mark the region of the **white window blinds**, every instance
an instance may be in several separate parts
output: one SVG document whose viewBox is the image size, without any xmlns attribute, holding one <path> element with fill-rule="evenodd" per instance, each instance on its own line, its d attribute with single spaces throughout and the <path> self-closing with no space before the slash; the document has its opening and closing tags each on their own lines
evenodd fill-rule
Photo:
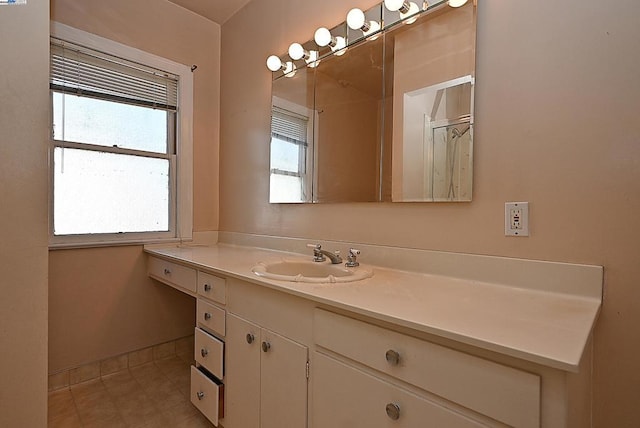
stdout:
<svg viewBox="0 0 640 428">
<path fill-rule="evenodd" d="M 307 136 L 308 118 L 306 117 L 278 107 L 274 106 L 272 110 L 272 136 L 285 141 L 306 146 L 307 144 Z"/>
<path fill-rule="evenodd" d="M 51 70 L 50 86 L 52 90 L 62 92 L 166 110 L 177 110 L 178 88 L 178 77 L 172 74 L 55 38 L 51 38 L 50 64 Z"/>
</svg>

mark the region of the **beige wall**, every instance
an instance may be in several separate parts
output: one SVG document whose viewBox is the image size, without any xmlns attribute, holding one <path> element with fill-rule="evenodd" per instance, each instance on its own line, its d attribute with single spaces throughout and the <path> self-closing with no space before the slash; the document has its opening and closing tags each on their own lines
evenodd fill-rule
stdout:
<svg viewBox="0 0 640 428">
<path fill-rule="evenodd" d="M 190 334 L 194 323 L 194 304 L 193 299 L 147 279 L 142 246 L 52 251 L 50 255 L 50 307 L 49 328 L 50 338 L 49 369 L 51 373 L 64 369 Z M 184 64 L 198 66 L 194 76 L 194 226 L 195 231 L 216 230 L 218 223 L 218 176 L 217 163 L 219 131 L 219 60 L 220 26 L 167 1 L 147 0 L 128 1 L 124 0 L 103 1 L 99 0 L 51 0 L 51 19 Z"/>
<path fill-rule="evenodd" d="M 50 251 L 49 260 L 49 280 L 50 284 L 49 311 L 49 369 L 51 373 L 110 357 L 191 334 L 195 323 L 195 299 L 146 277 L 146 258 L 140 246 Z"/>
<path fill-rule="evenodd" d="M 48 90 L 48 55 L 49 7 L 47 2 L 34 1 L 21 6 L 0 6 L 0 117 L 0 427 L 45 427 L 47 422 L 47 252 L 47 186 Z"/>
<path fill-rule="evenodd" d="M 639 427 L 640 353 L 640 225 L 640 123 L 637 118 L 640 96 L 638 46 L 640 2 L 616 2 L 615 8 L 606 2 L 569 0 L 541 8 L 539 2 L 479 2 L 478 29 L 474 182 L 473 202 L 466 204 L 415 204 L 273 205 L 267 204 L 269 116 L 271 74 L 263 64 L 268 54 L 285 52 L 290 42 L 310 39 L 318 26 L 338 24 L 351 7 L 372 5 L 372 1 L 313 1 L 265 0 L 252 2 L 223 26 L 220 173 L 220 230 L 362 242 L 451 251 L 603 265 L 605 269 L 605 301 L 594 339 L 594 425 L 599 428 Z M 505 201 L 530 201 L 530 238 L 504 238 L 503 209 Z"/>
</svg>

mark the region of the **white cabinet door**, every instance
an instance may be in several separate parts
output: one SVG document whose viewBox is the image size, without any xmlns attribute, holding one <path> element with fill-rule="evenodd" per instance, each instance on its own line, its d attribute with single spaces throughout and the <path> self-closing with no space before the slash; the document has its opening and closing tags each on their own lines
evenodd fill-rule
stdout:
<svg viewBox="0 0 640 428">
<path fill-rule="evenodd" d="M 308 359 L 308 348 L 232 314 L 228 313 L 227 317 L 226 354 L 226 375 L 225 379 L 226 397 L 226 411 L 224 421 L 225 428 L 277 428 L 288 427 L 303 428 L 307 426 L 307 384 L 306 367 Z"/>
<path fill-rule="evenodd" d="M 263 328 L 261 346 L 261 404 L 260 408 L 261 420 L 261 428 L 275 428 L 290 427 L 303 428 L 307 426 L 307 373 L 308 348 Z"/>
<path fill-rule="evenodd" d="M 226 333 L 226 351 L 225 396 L 226 406 L 224 422 L 225 428 L 260 428 L 260 422 L 260 328 L 250 322 L 231 314 L 227 314 Z"/>
</svg>

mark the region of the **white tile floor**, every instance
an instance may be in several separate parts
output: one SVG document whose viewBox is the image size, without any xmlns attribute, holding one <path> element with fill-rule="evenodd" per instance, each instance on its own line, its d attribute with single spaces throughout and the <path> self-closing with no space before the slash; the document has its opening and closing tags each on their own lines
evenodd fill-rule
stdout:
<svg viewBox="0 0 640 428">
<path fill-rule="evenodd" d="M 190 362 L 177 356 L 173 356 L 134 367 L 90 381 L 74 385 L 68 388 L 49 393 L 48 413 L 48 428 L 115 428 L 124 427 L 147 428 L 207 428 L 212 426 L 189 401 Z"/>
</svg>

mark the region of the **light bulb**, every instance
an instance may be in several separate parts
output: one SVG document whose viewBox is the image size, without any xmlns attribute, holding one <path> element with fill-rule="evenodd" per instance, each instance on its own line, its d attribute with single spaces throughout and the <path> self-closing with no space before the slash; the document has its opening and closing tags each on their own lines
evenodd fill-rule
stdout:
<svg viewBox="0 0 640 428">
<path fill-rule="evenodd" d="M 449 6 L 454 7 L 459 7 L 464 5 L 465 3 L 466 5 L 467 0 L 449 0 Z"/>
<path fill-rule="evenodd" d="M 391 11 L 396 11 L 400 10 L 404 5 L 406 9 L 405 3 L 407 2 L 404 0 L 384 0 L 384 4 L 387 9 Z"/>
<path fill-rule="evenodd" d="M 328 29 L 323 27 L 317 29 L 314 35 L 314 39 L 317 45 L 321 47 L 328 46 L 330 47 L 333 53 L 337 56 L 343 55 L 346 51 L 346 41 L 345 37 L 339 36 L 333 37 Z"/>
<path fill-rule="evenodd" d="M 333 38 L 330 32 L 327 28 L 323 27 L 317 29 L 314 35 L 314 39 L 317 45 L 321 47 L 323 47 L 331 44 Z"/>
<path fill-rule="evenodd" d="M 358 9 L 359 8 L 354 8 L 349 11 L 347 15 L 347 24 L 350 28 L 354 30 L 363 29 L 365 26 L 365 16 L 362 10 Z"/>
<path fill-rule="evenodd" d="M 363 34 L 367 39 L 368 40 L 376 40 L 379 36 L 379 34 L 375 34 L 374 36 L 368 37 L 371 34 L 375 33 L 379 31 L 381 27 L 380 23 L 376 21 L 369 21 L 366 26 L 369 29 L 362 29 L 363 33 Z"/>
<path fill-rule="evenodd" d="M 267 58 L 267 63 L 266 61 L 267 67 L 268 69 L 273 72 L 279 71 L 282 67 L 282 62 L 279 57 L 275 56 L 276 55 L 272 55 Z"/>
<path fill-rule="evenodd" d="M 288 49 L 288 53 L 291 58 L 291 59 L 296 60 L 302 59 L 305 55 L 305 51 L 301 44 L 297 43 L 292 43 Z"/>
<path fill-rule="evenodd" d="M 416 15 L 420 10 L 416 3 L 411 2 L 409 8 L 407 12 L 400 12 L 400 16 L 402 20 L 409 16 L 413 16 L 413 17 L 403 22 L 406 24 L 411 24 L 415 22 L 417 20 L 418 16 Z"/>
<path fill-rule="evenodd" d="M 353 8 L 355 9 L 351 9 L 347 15 L 347 24 L 351 29 L 356 30 L 361 30 L 366 38 L 371 34 L 375 33 L 381 29 L 380 23 L 376 21 L 366 21 L 363 11 L 357 8 Z M 368 39 L 375 40 L 378 36 L 377 34 Z"/>
<path fill-rule="evenodd" d="M 345 37 L 338 36 L 337 38 L 336 36 L 336 41 L 335 46 L 330 47 L 336 56 L 340 56 L 346 53 L 346 41 Z"/>
</svg>

